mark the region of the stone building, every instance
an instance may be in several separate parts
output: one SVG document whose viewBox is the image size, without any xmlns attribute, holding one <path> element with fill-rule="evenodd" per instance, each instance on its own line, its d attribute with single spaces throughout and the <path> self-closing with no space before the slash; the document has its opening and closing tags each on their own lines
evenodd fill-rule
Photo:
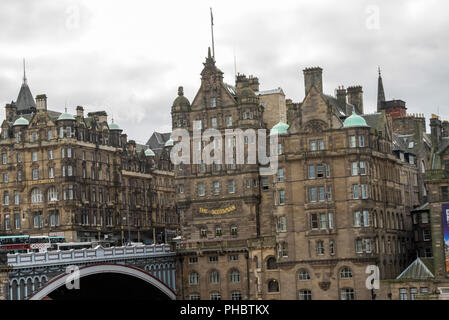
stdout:
<svg viewBox="0 0 449 320">
<path fill-rule="evenodd" d="M 156 228 L 165 229 L 165 219 L 158 220 L 158 197 L 154 196 L 154 185 L 158 185 L 159 177 L 167 177 L 163 182 L 169 193 L 173 191 L 171 169 L 154 157 L 154 153 L 148 147 L 138 145 L 127 137 L 116 123 L 108 123 L 106 111 L 92 112 L 85 116 L 83 107 L 77 106 L 75 115 L 53 111 L 47 108 L 47 95 L 38 95 L 34 101 L 25 76 L 16 102 L 6 105 L 6 118 L 1 125 L 0 152 L 3 160 L 0 166 L 0 193 L 1 197 L 0 212 L 0 234 L 64 235 L 68 241 L 81 241 L 106 239 L 121 243 L 128 239 L 134 241 L 156 241 Z M 171 223 L 176 225 L 176 218 L 171 215 Z"/>
<path fill-rule="evenodd" d="M 174 171 L 177 190 L 176 202 L 181 216 L 181 241 L 178 247 L 179 299 L 371 299 L 372 292 L 365 287 L 366 268 L 371 265 L 379 266 L 381 279 L 390 279 L 399 275 L 411 261 L 412 246 L 410 209 L 418 203 L 419 191 L 416 185 L 409 183 L 419 171 L 410 151 L 405 155 L 396 149 L 391 116 L 384 110 L 371 114 L 364 115 L 362 86 L 338 87 L 336 97 L 323 93 L 322 68 L 304 69 L 305 97 L 299 104 L 285 98 L 281 89 L 260 92 L 258 78 L 237 75 L 235 87 L 224 83 L 222 73 L 215 65 L 215 61 L 209 52 L 201 76 L 201 86 L 192 103 L 185 97 L 181 87 L 172 108 L 173 128 L 187 128 L 191 135 L 194 128 L 215 128 L 222 132 L 227 128 L 270 128 L 270 135 L 278 135 L 278 169 L 275 175 L 262 176 L 257 165 L 180 164 Z M 201 145 L 191 142 L 192 153 L 199 152 Z"/>
</svg>

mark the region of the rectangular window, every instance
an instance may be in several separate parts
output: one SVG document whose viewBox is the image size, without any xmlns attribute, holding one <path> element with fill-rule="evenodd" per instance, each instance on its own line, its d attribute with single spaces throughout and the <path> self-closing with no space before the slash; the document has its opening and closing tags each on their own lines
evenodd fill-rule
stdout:
<svg viewBox="0 0 449 320">
<path fill-rule="evenodd" d="M 284 172 L 283 168 L 279 168 L 278 171 L 278 182 L 283 182 L 284 180 Z"/>
<path fill-rule="evenodd" d="M 311 187 L 310 189 L 309 187 L 309 201 L 312 202 L 316 202 L 317 200 L 316 188 L 315 187 Z"/>
<path fill-rule="evenodd" d="M 37 180 L 39 179 L 38 170 L 39 169 L 33 169 L 32 172 L 33 176 L 33 180 Z"/>
<path fill-rule="evenodd" d="M 4 183 L 8 183 L 9 181 L 9 177 L 8 173 L 5 173 L 3 176 Z"/>
<path fill-rule="evenodd" d="M 361 225 L 361 213 L 359 212 L 355 212 L 354 215 L 354 226 L 356 227 L 360 227 Z"/>
<path fill-rule="evenodd" d="M 364 136 L 360 135 L 358 137 L 359 143 L 359 147 L 363 147 L 365 146 L 364 141 Z"/>
<path fill-rule="evenodd" d="M 278 150 L 277 151 L 278 155 L 282 155 L 282 145 L 280 142 L 278 145 Z"/>
<path fill-rule="evenodd" d="M 308 169 L 309 179 L 315 179 L 315 167 L 313 164 L 312 166 L 308 166 Z"/>
<path fill-rule="evenodd" d="M 320 150 L 324 150 L 324 143 L 322 139 L 319 139 L 317 140 L 318 144 L 318 149 Z"/>
<path fill-rule="evenodd" d="M 37 141 L 37 134 L 38 133 L 34 132 L 32 133 L 31 134 L 31 139 L 33 143 Z"/>
<path fill-rule="evenodd" d="M 316 141 L 315 140 L 311 140 L 310 143 L 310 150 L 312 151 L 316 151 L 317 149 Z"/>
<path fill-rule="evenodd" d="M 332 199 L 332 191 L 331 186 L 326 186 L 326 197 L 327 201 L 331 201 Z"/>
<path fill-rule="evenodd" d="M 15 205 L 19 205 L 20 203 L 20 195 L 19 191 L 14 191 L 14 203 Z"/>
<path fill-rule="evenodd" d="M 50 166 L 48 175 L 50 179 L 53 179 L 54 177 L 54 169 L 55 168 L 51 167 Z"/>
<path fill-rule="evenodd" d="M 64 138 L 64 127 L 60 127 L 59 130 L 59 136 L 60 138 Z"/>
<path fill-rule="evenodd" d="M 367 227 L 370 226 L 369 212 L 366 210 L 364 210 L 363 213 L 363 226 Z"/>
<path fill-rule="evenodd" d="M 280 205 L 284 205 L 285 203 L 285 191 L 283 190 L 279 190 L 279 203 Z"/>
<path fill-rule="evenodd" d="M 359 199 L 360 195 L 359 197 L 359 185 L 353 185 L 353 199 Z"/>
<path fill-rule="evenodd" d="M 217 127 L 217 119 L 218 118 L 214 117 L 212 118 L 211 119 L 211 126 L 215 128 Z"/>
<path fill-rule="evenodd" d="M 314 213 L 312 213 L 311 216 L 311 228 L 314 229 L 318 229 L 319 225 L 318 224 L 318 214 Z"/>
<path fill-rule="evenodd" d="M 37 152 L 32 152 L 32 161 L 34 162 L 38 160 L 38 157 Z"/>
<path fill-rule="evenodd" d="M 361 193 L 362 199 L 367 199 L 368 197 L 368 193 L 367 186 L 366 184 L 362 184 L 361 187 Z"/>
<path fill-rule="evenodd" d="M 10 217 L 9 215 L 5 215 L 5 228 L 6 230 L 10 230 L 11 227 L 10 222 Z"/>
<path fill-rule="evenodd" d="M 21 228 L 21 222 L 20 213 L 16 213 L 15 215 L 14 213 L 14 225 L 16 230 L 22 229 Z"/>
<path fill-rule="evenodd" d="M 324 186 L 320 186 L 319 188 L 318 186 L 318 200 L 321 201 L 325 201 L 325 190 Z"/>
<path fill-rule="evenodd" d="M 366 162 L 364 161 L 360 161 L 360 175 L 366 175 Z"/>
<path fill-rule="evenodd" d="M 410 287 L 410 300 L 415 300 L 416 296 L 418 293 L 418 291 L 416 287 L 412 287 L 411 289 Z"/>
<path fill-rule="evenodd" d="M 441 196 L 443 201 L 448 201 L 449 199 L 449 195 L 448 188 L 447 186 L 443 186 L 442 188 L 441 186 Z"/>
<path fill-rule="evenodd" d="M 47 134 L 48 138 L 48 140 L 52 140 L 53 138 L 53 133 L 50 129 Z"/>
<path fill-rule="evenodd" d="M 356 136 L 350 136 L 349 139 L 349 144 L 350 148 L 355 148 L 356 146 Z"/>
<path fill-rule="evenodd" d="M 269 189 L 269 183 L 268 178 L 262 178 L 262 189 L 265 191 Z"/>
<path fill-rule="evenodd" d="M 235 193 L 235 182 L 234 180 L 230 180 L 228 183 L 229 193 Z"/>
<path fill-rule="evenodd" d="M 71 133 L 71 127 L 67 127 L 66 130 L 66 135 L 69 139 L 70 138 L 72 134 Z"/>
<path fill-rule="evenodd" d="M 423 231 L 423 241 L 431 241 L 431 230 L 426 229 L 424 230 Z"/>
<path fill-rule="evenodd" d="M 21 153 L 19 151 L 17 154 L 17 162 L 19 163 L 23 162 L 22 161 Z"/>
<path fill-rule="evenodd" d="M 211 108 L 215 108 L 216 106 L 216 98 L 211 98 L 210 101 L 210 106 Z"/>
<path fill-rule="evenodd" d="M 279 231 L 282 232 L 287 232 L 286 222 L 286 218 L 285 216 L 281 216 L 279 219 Z"/>
<path fill-rule="evenodd" d="M 429 214 L 427 212 L 423 212 L 421 215 L 421 223 L 425 224 L 429 223 Z"/>
<path fill-rule="evenodd" d="M 214 187 L 214 194 L 216 194 L 216 195 L 220 193 L 220 182 L 216 181 L 213 183 Z"/>
<path fill-rule="evenodd" d="M 22 171 L 20 170 L 18 170 L 17 175 L 17 181 L 20 182 L 22 181 Z"/>
<path fill-rule="evenodd" d="M 330 166 L 329 164 L 325 164 L 326 176 L 328 179 L 330 176 Z"/>
<path fill-rule="evenodd" d="M 199 183 L 198 186 L 198 192 L 199 196 L 204 196 L 205 194 L 205 192 L 204 183 Z"/>
<path fill-rule="evenodd" d="M 363 253 L 363 244 L 362 239 L 357 239 L 356 242 L 356 253 Z"/>
<path fill-rule="evenodd" d="M 8 154 L 4 153 L 2 155 L 2 163 L 3 165 L 7 164 L 7 155 Z"/>
<path fill-rule="evenodd" d="M 316 168 L 317 172 L 317 178 L 323 178 L 324 176 L 324 166 L 321 164 L 316 166 L 318 167 Z"/>
<path fill-rule="evenodd" d="M 329 229 L 333 229 L 334 225 L 333 220 L 333 213 L 328 213 L 328 221 Z"/>
<path fill-rule="evenodd" d="M 54 155 L 53 150 L 49 150 L 48 153 L 48 158 L 49 160 L 53 160 L 54 159 Z"/>
<path fill-rule="evenodd" d="M 320 213 L 320 229 L 327 229 L 327 214 L 325 213 Z"/>
<path fill-rule="evenodd" d="M 226 123 L 227 127 L 231 127 L 232 125 L 232 116 L 226 116 Z"/>
<path fill-rule="evenodd" d="M 7 206 L 9 205 L 9 193 L 10 192 L 6 191 L 4 193 L 4 205 Z"/>
<path fill-rule="evenodd" d="M 365 239 L 365 252 L 367 253 L 371 253 L 371 239 Z"/>
<path fill-rule="evenodd" d="M 352 162 L 351 165 L 351 169 L 352 167 L 351 171 L 352 176 L 357 176 L 358 174 L 358 163 L 356 162 Z"/>
<path fill-rule="evenodd" d="M 317 254 L 319 255 L 323 255 L 324 253 L 324 242 L 320 240 L 321 241 L 317 241 L 316 250 L 317 248 Z"/>
<path fill-rule="evenodd" d="M 333 255 L 335 254 L 335 245 L 334 240 L 330 240 L 329 243 L 330 254 Z"/>
<path fill-rule="evenodd" d="M 72 149 L 71 148 L 67 148 L 67 157 L 70 158 L 72 157 Z"/>
</svg>

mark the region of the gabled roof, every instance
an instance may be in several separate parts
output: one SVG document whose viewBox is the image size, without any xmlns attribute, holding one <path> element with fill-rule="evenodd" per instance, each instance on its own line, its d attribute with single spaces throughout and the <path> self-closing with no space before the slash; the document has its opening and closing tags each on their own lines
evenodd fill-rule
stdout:
<svg viewBox="0 0 449 320">
<path fill-rule="evenodd" d="M 435 277 L 433 273 L 433 259 L 429 258 L 420 258 L 418 257 L 415 261 L 410 264 L 396 279 L 423 280 L 433 278 Z"/>
</svg>

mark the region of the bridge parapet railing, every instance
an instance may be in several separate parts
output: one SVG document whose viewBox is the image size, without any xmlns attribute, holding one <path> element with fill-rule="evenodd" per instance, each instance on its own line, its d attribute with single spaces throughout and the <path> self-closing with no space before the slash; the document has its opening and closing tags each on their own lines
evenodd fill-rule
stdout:
<svg viewBox="0 0 449 320">
<path fill-rule="evenodd" d="M 89 249 L 77 249 L 58 251 L 50 251 L 43 253 L 36 252 L 30 253 L 26 253 L 8 254 L 8 265 L 12 267 L 28 267 L 51 264 L 61 264 L 87 262 L 98 260 L 105 260 L 124 259 L 136 257 L 170 255 L 175 255 L 168 244 L 162 244 L 158 245 L 133 246 L 121 247 L 116 247 L 106 248 L 100 247 Z"/>
</svg>

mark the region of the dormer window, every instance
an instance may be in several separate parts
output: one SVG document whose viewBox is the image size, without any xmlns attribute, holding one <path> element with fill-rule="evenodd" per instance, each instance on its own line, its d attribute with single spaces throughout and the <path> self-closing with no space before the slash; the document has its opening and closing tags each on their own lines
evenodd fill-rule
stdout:
<svg viewBox="0 0 449 320">
<path fill-rule="evenodd" d="M 6 128 L 3 132 L 3 138 L 6 139 L 8 138 L 8 131 Z"/>
</svg>

